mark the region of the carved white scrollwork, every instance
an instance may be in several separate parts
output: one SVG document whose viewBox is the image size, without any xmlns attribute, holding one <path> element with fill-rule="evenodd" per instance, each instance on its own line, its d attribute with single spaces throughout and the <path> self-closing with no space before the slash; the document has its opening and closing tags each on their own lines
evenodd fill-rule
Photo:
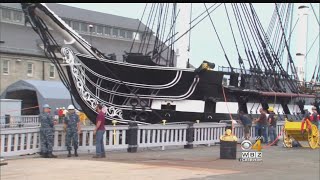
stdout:
<svg viewBox="0 0 320 180">
<path fill-rule="evenodd" d="M 72 50 L 71 49 L 67 47 L 63 47 L 62 49 L 61 47 L 61 53 L 64 61 L 70 65 L 73 65 L 74 63 L 75 57 Z"/>
<path fill-rule="evenodd" d="M 107 107 L 106 114 L 108 116 L 113 117 L 117 117 L 121 119 L 123 119 L 122 116 L 122 110 L 120 109 L 115 108 L 114 106 L 109 106 L 111 107 Z"/>
<path fill-rule="evenodd" d="M 78 69 L 82 67 L 74 65 L 81 63 L 75 56 L 73 52 L 70 48 L 66 47 L 61 48 L 61 53 L 66 63 L 70 65 L 70 67 L 75 85 L 80 96 L 86 103 L 86 104 L 90 105 L 90 109 L 95 110 L 96 107 L 99 102 L 98 101 L 99 97 L 94 96 L 90 94 L 91 93 L 86 90 L 88 89 L 85 84 L 85 74 Z M 122 110 L 116 108 L 112 106 L 108 107 L 106 107 L 106 111 L 105 114 L 109 117 L 124 119 L 122 117 Z"/>
</svg>

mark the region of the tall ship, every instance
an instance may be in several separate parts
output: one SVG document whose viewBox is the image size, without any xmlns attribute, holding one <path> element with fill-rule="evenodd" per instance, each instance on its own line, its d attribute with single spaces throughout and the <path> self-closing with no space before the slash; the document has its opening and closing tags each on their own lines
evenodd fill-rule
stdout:
<svg viewBox="0 0 320 180">
<path fill-rule="evenodd" d="M 116 61 L 114 57 L 102 53 L 83 38 L 43 3 L 21 3 L 25 18 L 42 40 L 45 54 L 55 66 L 58 71 L 61 80 L 77 103 L 94 124 L 97 113 L 96 108 L 97 104 L 105 105 L 107 124 L 114 120 L 123 124 L 134 122 L 141 124 L 154 124 L 161 123 L 163 119 L 168 123 L 194 122 L 198 119 L 202 122 L 218 122 L 222 120 L 237 119 L 237 113 L 242 110 L 253 118 L 259 116 L 259 108 L 267 109 L 272 105 L 282 121 L 285 117 L 292 119 L 301 119 L 305 109 L 309 109 L 313 106 L 320 107 L 320 63 L 316 64 L 311 82 L 307 82 L 302 70 L 298 70 L 302 66 L 306 56 L 305 43 L 298 49 L 298 53 L 294 55 L 290 51 L 290 31 L 292 27 L 290 18 L 294 9 L 294 4 L 276 4 L 268 30 L 264 29 L 253 5 L 242 3 L 229 4 L 217 3 L 209 6 L 204 3 L 205 11 L 192 19 L 190 4 L 176 3 L 162 3 L 150 5 L 153 10 L 148 16 L 146 32 L 140 37 L 141 41 L 138 49 L 131 48 L 130 52 L 124 52 L 122 61 Z M 208 17 L 220 44 L 229 67 L 216 67 L 216 62 L 204 61 L 197 69 L 190 66 L 190 34 L 192 29 Z M 212 12 L 219 8 L 224 8 L 228 18 L 225 22 L 230 28 L 233 39 L 233 47 L 226 47 L 215 27 Z M 226 48 L 235 48 L 238 55 L 238 64 L 233 64 L 225 51 Z M 305 22 L 307 17 L 303 14 L 309 6 L 298 6 L 301 15 L 299 23 Z M 53 30 L 64 40 L 62 44 L 57 42 L 57 38 L 52 35 Z M 155 37 L 155 42 L 150 49 L 150 37 Z M 282 58 L 287 58 L 287 68 L 281 62 Z M 236 31 L 240 36 L 240 40 L 235 38 Z M 230 23 L 233 17 L 237 24 Z M 299 64 L 295 64 L 294 57 L 298 60 Z"/>
</svg>

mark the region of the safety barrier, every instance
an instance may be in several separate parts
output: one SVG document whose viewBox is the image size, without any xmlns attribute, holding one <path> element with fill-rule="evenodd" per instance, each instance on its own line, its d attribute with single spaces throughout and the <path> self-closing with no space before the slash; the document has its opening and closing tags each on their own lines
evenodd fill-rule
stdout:
<svg viewBox="0 0 320 180">
<path fill-rule="evenodd" d="M 6 122 L 6 117 L 4 116 L 0 116 L 0 128 L 10 128 L 27 127 L 34 127 L 39 126 L 39 116 L 37 115 L 26 115 L 22 116 L 10 116 L 9 122 Z"/>
<path fill-rule="evenodd" d="M 128 148 L 128 144 L 126 142 L 126 131 L 128 130 L 128 126 L 115 126 L 117 127 L 109 126 L 105 126 L 106 130 L 106 132 L 104 135 L 105 150 L 114 149 L 124 149 Z M 79 136 L 79 152 L 95 152 L 95 143 L 94 126 L 82 126 L 81 128 L 82 132 Z M 67 150 L 65 144 L 65 140 L 66 132 L 63 131 L 63 126 L 58 124 L 55 128 L 54 141 L 53 151 L 62 151 Z"/>
<path fill-rule="evenodd" d="M 242 142 L 243 139 L 244 141 L 244 135 L 243 126 L 239 124 L 236 124 L 234 127 L 234 133 L 236 137 L 237 135 L 238 139 L 238 143 Z M 277 124 L 277 131 L 276 131 L 278 135 L 283 131 L 284 121 L 279 121 Z M 250 140 L 255 140 L 256 135 L 255 132 L 255 126 L 254 123 L 250 130 L 250 138 L 251 136 Z"/>
<path fill-rule="evenodd" d="M 28 128 L 6 129 L 1 129 L 0 136 L 1 134 L 0 148 L 1 156 L 5 157 L 8 156 L 13 156 L 31 154 L 39 152 L 40 149 L 39 144 L 39 128 L 37 127 L 30 127 L 32 128 Z"/>
<path fill-rule="evenodd" d="M 165 125 L 138 125 L 130 126 L 126 125 L 106 126 L 106 132 L 104 136 L 105 150 L 113 150 L 126 149 L 130 152 L 136 152 L 136 148 L 153 147 L 162 147 L 163 151 L 168 146 L 177 146 L 184 145 L 185 148 L 191 148 L 197 145 L 210 145 L 218 143 L 220 136 L 224 134 L 227 124 L 223 123 L 191 123 L 187 124 Z M 30 127 L 28 128 L 1 128 L 0 134 L 1 136 L 0 148 L 2 157 L 32 154 L 40 152 L 40 140 L 39 127 Z M 95 152 L 95 144 L 94 126 L 82 126 L 82 132 L 79 136 L 79 152 Z M 65 140 L 65 133 L 62 125 L 55 125 L 54 142 L 53 151 L 66 151 Z M 243 126 L 236 124 L 234 127 L 234 133 L 238 138 L 239 144 L 243 139 Z M 284 122 L 278 122 L 277 133 L 281 133 Z M 252 140 L 255 137 L 254 125 L 251 130 Z"/>
<path fill-rule="evenodd" d="M 165 146 L 180 145 L 185 145 L 187 142 L 186 134 L 187 132 L 188 125 L 184 124 L 179 124 L 181 125 L 143 125 L 139 126 L 138 133 L 137 132 L 138 147 L 157 147 L 161 146 L 163 150 Z"/>
<path fill-rule="evenodd" d="M 210 145 L 218 143 L 220 140 L 220 136 L 225 133 L 226 124 L 224 123 L 196 123 L 193 125 L 194 129 L 194 139 L 193 143 L 194 145 L 205 144 L 210 146 Z"/>
</svg>

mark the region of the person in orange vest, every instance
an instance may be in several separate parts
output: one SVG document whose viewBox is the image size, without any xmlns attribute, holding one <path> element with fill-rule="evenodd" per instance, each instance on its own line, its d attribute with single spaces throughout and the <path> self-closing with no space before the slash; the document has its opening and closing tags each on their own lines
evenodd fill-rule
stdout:
<svg viewBox="0 0 320 180">
<path fill-rule="evenodd" d="M 301 133 L 304 138 L 305 130 L 304 128 L 305 126 L 306 123 L 306 128 L 309 129 L 311 129 L 311 124 L 310 124 L 305 120 L 308 120 L 306 119 L 311 120 L 310 117 L 310 111 L 309 113 L 308 109 L 303 110 L 305 111 L 304 118 L 302 119 L 301 128 Z"/>
</svg>

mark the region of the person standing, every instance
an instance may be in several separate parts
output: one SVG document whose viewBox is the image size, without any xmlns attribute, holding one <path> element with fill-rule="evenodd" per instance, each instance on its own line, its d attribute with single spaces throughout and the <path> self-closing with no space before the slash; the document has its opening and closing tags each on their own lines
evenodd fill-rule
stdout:
<svg viewBox="0 0 320 180">
<path fill-rule="evenodd" d="M 255 119 L 256 126 L 255 130 L 255 134 L 258 134 L 258 131 L 261 130 L 261 133 L 263 137 L 263 143 L 267 143 L 268 142 L 267 129 L 267 123 L 268 125 L 266 113 L 263 108 L 260 108 L 259 110 L 260 114 L 259 118 Z"/>
<path fill-rule="evenodd" d="M 268 109 L 269 113 L 270 113 L 268 117 L 269 127 L 268 129 L 269 131 L 270 142 L 275 144 L 271 145 L 273 146 L 277 146 L 277 140 L 276 142 L 277 132 L 277 116 L 275 115 L 273 107 L 269 107 Z"/>
<path fill-rule="evenodd" d="M 242 122 L 245 136 L 245 140 L 249 140 L 250 136 L 250 132 L 252 124 L 252 122 L 250 118 L 246 115 L 245 114 L 243 111 L 240 111 L 239 114 L 239 118 L 241 121 Z"/>
<path fill-rule="evenodd" d="M 50 114 L 50 106 L 47 104 L 46 103 L 43 107 L 43 112 L 39 115 L 40 125 L 41 123 L 40 132 L 40 141 L 41 153 L 42 157 L 47 158 L 55 158 L 58 157 L 52 154 L 53 149 L 54 135 L 54 124 L 57 123 L 53 121 L 53 117 Z"/>
<path fill-rule="evenodd" d="M 54 119 L 59 121 L 60 124 L 60 120 L 58 115 L 59 111 L 58 113 L 59 109 L 57 107 L 56 110 L 54 112 Z"/>
<path fill-rule="evenodd" d="M 320 124 L 319 120 L 320 122 L 320 117 L 317 111 L 317 109 L 314 105 L 314 107 L 312 107 L 312 112 L 310 116 L 310 119 L 313 124 L 316 125 L 316 126 L 320 132 L 319 126 L 320 128 L 319 124 Z"/>
<path fill-rule="evenodd" d="M 65 108 L 64 106 L 63 109 L 63 116 L 62 114 L 63 118 L 66 117 L 67 112 L 68 112 Z"/>
<path fill-rule="evenodd" d="M 75 113 L 75 109 L 73 105 L 69 105 L 68 107 L 68 111 L 69 111 L 66 115 L 64 119 L 64 127 L 66 130 L 66 144 L 68 152 L 68 157 L 71 157 L 71 141 L 72 141 L 74 148 L 74 154 L 77 158 L 78 156 L 77 150 L 78 148 L 78 133 L 79 135 L 81 131 L 80 128 L 80 121 L 79 116 Z"/>
<path fill-rule="evenodd" d="M 105 157 L 105 152 L 103 140 L 104 135 L 105 131 L 105 115 L 102 111 L 102 105 L 98 104 L 96 108 L 96 110 L 98 113 L 96 120 L 96 126 L 94 130 L 94 134 L 96 134 L 96 155 L 93 156 L 93 158 L 101 158 Z"/>
<path fill-rule="evenodd" d="M 303 139 L 305 136 L 305 131 L 306 133 L 304 126 L 305 128 L 305 124 L 306 124 L 306 128 L 309 129 L 311 129 L 311 124 L 308 123 L 310 122 L 306 120 L 309 119 L 310 121 L 310 117 L 311 113 L 307 110 L 309 109 L 304 109 L 304 116 L 301 122 L 302 122 L 301 125 L 301 132 Z"/>
<path fill-rule="evenodd" d="M 59 121 L 60 122 L 62 122 L 63 118 L 63 110 L 61 106 L 58 111 Z"/>
</svg>

